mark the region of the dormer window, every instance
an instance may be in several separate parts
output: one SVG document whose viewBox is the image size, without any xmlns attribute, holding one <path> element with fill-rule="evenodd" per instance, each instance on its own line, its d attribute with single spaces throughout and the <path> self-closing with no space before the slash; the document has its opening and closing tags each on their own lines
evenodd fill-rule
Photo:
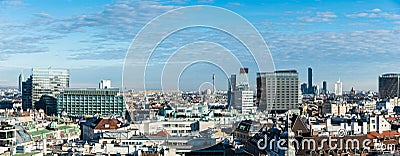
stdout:
<svg viewBox="0 0 400 156">
<path fill-rule="evenodd" d="M 109 124 L 105 124 L 104 126 L 105 128 L 109 128 L 111 126 Z"/>
</svg>

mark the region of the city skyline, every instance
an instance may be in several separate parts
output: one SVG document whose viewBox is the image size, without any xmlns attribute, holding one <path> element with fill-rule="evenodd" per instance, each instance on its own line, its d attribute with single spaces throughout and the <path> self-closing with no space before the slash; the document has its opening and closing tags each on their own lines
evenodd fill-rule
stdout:
<svg viewBox="0 0 400 156">
<path fill-rule="evenodd" d="M 109 1 L 65 1 L 42 3 L 35 3 L 31 1 L 7 1 L 1 1 L 0 21 L 1 35 L 0 46 L 0 72 L 4 73 L 0 79 L 0 86 L 18 86 L 18 75 L 23 69 L 26 79 L 31 68 L 39 67 L 44 68 L 50 67 L 70 69 L 71 81 L 71 88 L 92 87 L 97 86 L 98 81 L 104 79 L 111 79 L 114 86 L 121 86 L 121 78 L 123 59 L 129 45 L 136 33 L 142 26 L 153 18 L 167 11 L 178 7 L 198 4 L 218 6 L 234 11 L 250 21 L 261 32 L 269 47 L 277 70 L 286 69 L 294 69 L 298 71 L 300 82 L 307 82 L 307 67 L 313 67 L 313 83 L 321 86 L 323 81 L 327 81 L 329 91 L 333 91 L 333 85 L 339 78 L 343 83 L 343 91 L 348 91 L 353 87 L 357 90 L 377 90 L 378 78 L 380 74 L 400 71 L 395 55 L 400 44 L 399 38 L 400 24 L 399 4 L 393 1 L 384 1 L 378 4 L 368 1 L 349 2 L 345 1 L 311 1 L 300 3 L 292 3 L 268 1 L 264 2 L 258 1 L 250 3 L 242 1 L 234 2 L 171 2 Z M 177 47 L 174 43 L 181 38 L 191 38 L 184 33 L 168 41 L 151 60 L 158 64 L 163 61 L 162 56 L 168 56 Z M 216 73 L 216 88 L 222 90 L 227 88 L 227 81 L 217 69 L 204 74 L 198 79 L 210 81 L 213 73 Z M 255 90 L 256 69 L 248 63 L 250 87 Z M 185 83 L 187 90 L 196 90 L 192 83 Z M 203 71 L 209 67 L 204 65 L 191 71 Z M 151 72 L 159 72 L 157 65 Z M 194 78 L 188 75 L 184 79 L 189 80 Z M 212 39 L 213 34 L 204 36 Z M 233 49 L 237 47 L 227 45 Z M 200 32 L 205 30 L 193 30 Z"/>
</svg>

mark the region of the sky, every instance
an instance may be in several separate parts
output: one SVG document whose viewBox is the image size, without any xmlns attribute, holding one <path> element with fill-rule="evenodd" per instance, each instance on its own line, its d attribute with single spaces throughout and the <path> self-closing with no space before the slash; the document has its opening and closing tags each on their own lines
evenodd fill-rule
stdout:
<svg viewBox="0 0 400 156">
<path fill-rule="evenodd" d="M 307 67 L 313 67 L 313 83 L 321 86 L 323 80 L 328 81 L 328 90 L 333 90 L 333 85 L 339 78 L 343 83 L 343 90 L 349 90 L 353 87 L 357 90 L 377 90 L 378 76 L 383 73 L 394 72 L 400 72 L 400 25 L 400 1 L 357 1 L 339 0 L 325 1 L 321 0 L 309 1 L 277 1 L 273 0 L 251 1 L 224 1 L 202 0 L 197 1 L 175 0 L 167 1 L 93 0 L 42 0 L 36 1 L 0 0 L 0 86 L 18 86 L 18 76 L 22 71 L 26 78 L 30 73 L 31 68 L 63 68 L 70 69 L 70 86 L 74 88 L 83 87 L 96 87 L 98 82 L 102 79 L 111 79 L 113 86 L 120 87 L 122 83 L 122 75 L 125 56 L 136 34 L 151 20 L 168 11 L 181 7 L 195 5 L 207 5 L 220 7 L 233 11 L 249 21 L 260 32 L 268 47 L 277 70 L 294 69 L 298 71 L 300 82 L 307 82 Z M 164 61 L 185 44 L 197 41 L 207 41 L 219 43 L 229 49 L 242 60 L 248 60 L 245 54 L 241 55 L 245 50 L 226 34 L 213 30 L 198 28 L 193 28 L 174 34 L 163 42 L 155 51 L 149 60 L 153 63 L 159 63 Z M 183 72 L 179 84 L 182 90 L 194 90 L 209 85 L 213 73 L 216 75 L 216 89 L 227 90 L 227 80 L 223 72 L 214 65 L 205 63 L 198 63 L 188 67 L 188 70 Z M 150 90 L 159 88 L 159 74 L 163 68 L 162 64 L 148 67 L 149 76 L 148 81 Z M 253 89 L 255 88 L 255 77 L 257 70 L 251 62 L 244 65 L 249 67 L 249 80 Z"/>
</svg>

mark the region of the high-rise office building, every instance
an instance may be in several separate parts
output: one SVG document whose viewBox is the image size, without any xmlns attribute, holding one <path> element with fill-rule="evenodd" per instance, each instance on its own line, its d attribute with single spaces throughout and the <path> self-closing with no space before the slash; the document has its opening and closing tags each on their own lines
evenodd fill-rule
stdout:
<svg viewBox="0 0 400 156">
<path fill-rule="evenodd" d="M 231 90 L 236 90 L 236 74 L 231 74 L 230 82 Z"/>
<path fill-rule="evenodd" d="M 41 68 L 34 68 L 36 69 L 32 69 L 32 104 L 34 105 L 35 102 L 40 100 L 41 96 L 44 95 L 49 95 L 55 97 L 63 91 L 64 89 L 69 87 L 69 70 L 65 69 L 42 68 Z"/>
<path fill-rule="evenodd" d="M 328 82 L 324 81 L 322 83 L 322 94 L 327 94 L 327 83 Z"/>
<path fill-rule="evenodd" d="M 312 77 L 312 69 L 310 66 L 308 69 L 308 94 L 314 94 L 315 92 L 314 91 Z"/>
<path fill-rule="evenodd" d="M 111 88 L 111 80 L 101 80 L 99 84 L 99 89 L 107 89 Z"/>
<path fill-rule="evenodd" d="M 25 85 L 23 85 L 23 90 L 27 90 L 26 91 L 23 95 L 28 96 L 30 95 L 32 97 L 23 97 L 23 99 L 33 99 L 29 102 L 25 101 L 25 104 L 23 104 L 23 109 L 28 109 L 34 108 L 35 102 L 39 101 L 42 96 L 44 95 L 48 95 L 54 97 L 55 97 L 63 91 L 64 89 L 69 87 L 69 70 L 65 69 L 42 68 L 34 68 L 36 69 L 32 69 L 32 74 L 29 80 L 30 82 L 25 83 Z M 28 91 L 32 91 L 29 94 Z"/>
<path fill-rule="evenodd" d="M 27 109 L 32 109 L 32 76 L 27 79 L 27 80 L 22 82 L 22 109 L 26 110 Z"/>
<path fill-rule="evenodd" d="M 125 113 L 126 109 L 124 98 L 124 96 L 120 93 L 118 89 L 67 89 L 57 96 L 57 114 L 63 114 L 65 113 L 69 115 L 93 115 L 97 114 L 104 115 L 122 115 Z"/>
<path fill-rule="evenodd" d="M 24 76 L 23 73 L 21 73 L 18 78 L 18 89 L 21 93 L 22 95 L 22 84 L 24 80 Z"/>
<path fill-rule="evenodd" d="M 253 113 L 258 109 L 254 105 L 254 91 L 251 91 L 249 86 L 248 77 L 248 68 L 240 68 L 240 72 L 238 76 L 234 74 L 231 75 L 230 90 L 230 105 L 232 108 L 237 110 L 243 114 L 248 114 Z"/>
<path fill-rule="evenodd" d="M 238 90 L 242 90 L 246 91 L 249 90 L 248 73 L 248 68 L 240 68 L 240 72 L 238 76 L 237 75 L 236 84 L 236 89 Z"/>
<path fill-rule="evenodd" d="M 342 87 L 343 84 L 342 83 L 340 80 L 340 78 L 335 84 L 335 95 L 340 96 L 341 96 L 343 92 Z"/>
<path fill-rule="evenodd" d="M 318 95 L 320 94 L 319 86 L 315 85 L 311 88 L 313 89 L 313 94 Z"/>
<path fill-rule="evenodd" d="M 267 72 L 257 72 L 257 96 L 259 108 L 262 111 L 286 111 L 290 109 L 297 109 L 300 103 L 299 100 L 299 87 L 298 74 L 296 70 L 281 70 L 283 71 Z"/>
<path fill-rule="evenodd" d="M 308 87 L 307 83 L 302 83 L 301 86 L 301 93 L 303 94 L 307 94 L 308 92 Z"/>
<path fill-rule="evenodd" d="M 379 90 L 379 94 L 380 98 L 388 98 L 399 97 L 400 87 L 400 80 L 399 82 L 400 77 L 400 73 L 389 73 L 379 76 L 379 82 L 378 86 Z"/>
</svg>

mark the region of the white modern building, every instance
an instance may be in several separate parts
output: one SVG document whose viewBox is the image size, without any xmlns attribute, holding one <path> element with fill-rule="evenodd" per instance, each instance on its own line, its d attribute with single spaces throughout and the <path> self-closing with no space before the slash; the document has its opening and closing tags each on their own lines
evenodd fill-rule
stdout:
<svg viewBox="0 0 400 156">
<path fill-rule="evenodd" d="M 257 108 L 254 105 L 254 92 L 252 91 L 241 91 L 241 96 L 242 110 L 241 110 L 243 114 L 250 114 L 255 113 Z"/>
<path fill-rule="evenodd" d="M 343 85 L 341 81 L 339 79 L 335 84 L 334 89 L 335 87 L 335 95 L 340 96 L 341 96 L 343 91 L 342 86 Z"/>
<path fill-rule="evenodd" d="M 199 122 L 195 121 L 182 121 L 178 120 L 174 121 L 173 120 L 167 121 L 152 121 L 146 120 L 148 121 L 143 121 L 140 123 L 135 123 L 134 126 L 138 128 L 140 133 L 147 135 L 152 135 L 157 134 L 157 133 L 162 131 L 166 131 L 172 136 L 187 136 L 191 135 L 192 132 L 195 132 L 199 130 Z"/>
</svg>

